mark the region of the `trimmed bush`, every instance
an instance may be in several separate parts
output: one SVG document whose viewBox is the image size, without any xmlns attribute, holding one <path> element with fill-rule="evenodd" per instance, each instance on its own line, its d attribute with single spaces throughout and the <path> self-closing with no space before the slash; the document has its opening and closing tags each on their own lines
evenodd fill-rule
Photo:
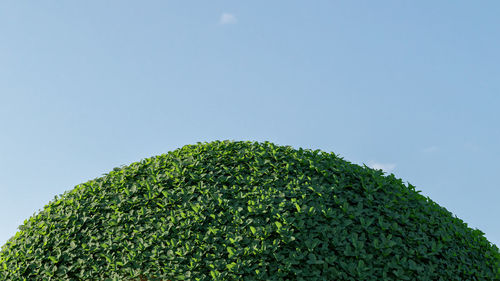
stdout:
<svg viewBox="0 0 500 281">
<path fill-rule="evenodd" d="M 461 220 L 393 175 L 385 175 L 382 171 L 356 165 L 342 159 L 335 154 L 255 142 L 217 141 L 186 146 L 171 152 L 115 169 L 104 176 L 79 185 L 51 201 L 37 214 L 26 220 L 17 233 L 0 250 L 0 280 L 290 280 L 478 280 L 500 280 L 500 251 L 486 239 L 481 231 L 470 228 Z"/>
</svg>

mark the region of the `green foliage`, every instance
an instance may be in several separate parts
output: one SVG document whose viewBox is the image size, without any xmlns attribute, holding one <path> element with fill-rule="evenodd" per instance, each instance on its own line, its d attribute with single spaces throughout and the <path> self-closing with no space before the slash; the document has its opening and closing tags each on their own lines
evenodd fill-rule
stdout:
<svg viewBox="0 0 500 281">
<path fill-rule="evenodd" d="M 216 141 L 185 146 L 177 150 L 114 170 L 104 176 L 79 185 L 55 199 L 26 221 L 0 251 L 0 280 L 272 280 L 500 280 L 500 253 L 498 248 L 486 240 L 481 231 L 472 229 L 445 209 L 415 191 L 415 187 L 381 171 L 352 164 L 333 154 L 256 142 Z"/>
</svg>

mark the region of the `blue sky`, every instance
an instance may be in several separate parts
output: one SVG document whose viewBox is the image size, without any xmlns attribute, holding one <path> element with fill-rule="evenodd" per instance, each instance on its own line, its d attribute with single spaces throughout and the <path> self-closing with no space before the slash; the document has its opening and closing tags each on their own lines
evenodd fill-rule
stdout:
<svg viewBox="0 0 500 281">
<path fill-rule="evenodd" d="M 499 203 L 500 109 L 500 22 L 498 1 L 397 1 L 30 1 L 8 1 L 0 5 L 0 246 L 13 236 L 22 222 L 44 207 L 55 196 L 118 167 L 198 142 L 229 139 L 234 140 L 269 141 L 279 144 L 333 152 L 354 163 L 381 168 L 408 182 L 474 228 L 482 230 L 488 240 L 500 246 Z"/>
</svg>

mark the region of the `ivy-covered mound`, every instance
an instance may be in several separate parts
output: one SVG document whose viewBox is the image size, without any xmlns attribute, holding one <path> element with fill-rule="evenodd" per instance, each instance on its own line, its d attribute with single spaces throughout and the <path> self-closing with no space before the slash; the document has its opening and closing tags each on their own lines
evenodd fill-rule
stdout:
<svg viewBox="0 0 500 281">
<path fill-rule="evenodd" d="M 256 142 L 216 141 L 185 146 L 177 150 L 114 170 L 104 176 L 82 184 L 51 202 L 21 226 L 19 232 L 4 245 L 0 253 L 0 280 L 293 280 L 481 280 L 500 280 L 500 251 L 486 239 L 481 231 L 468 228 L 465 223 L 426 197 L 419 194 L 412 185 L 405 186 L 401 180 L 377 170 L 352 164 L 333 154 Z"/>
</svg>

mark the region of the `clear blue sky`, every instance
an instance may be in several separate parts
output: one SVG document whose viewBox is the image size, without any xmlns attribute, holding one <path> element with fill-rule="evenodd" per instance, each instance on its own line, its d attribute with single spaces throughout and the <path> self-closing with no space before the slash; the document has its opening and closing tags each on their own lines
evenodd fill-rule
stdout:
<svg viewBox="0 0 500 281">
<path fill-rule="evenodd" d="M 482 230 L 490 241 L 500 246 L 500 180 L 500 35 L 500 2 L 496 1 L 397 1 L 7 1 L 0 5 L 0 246 L 15 233 L 19 225 L 59 194 L 121 166 L 198 142 L 229 139 L 234 140 L 269 141 L 279 144 L 333 152 L 352 162 L 382 168 L 411 184 L 474 228 Z"/>
</svg>

